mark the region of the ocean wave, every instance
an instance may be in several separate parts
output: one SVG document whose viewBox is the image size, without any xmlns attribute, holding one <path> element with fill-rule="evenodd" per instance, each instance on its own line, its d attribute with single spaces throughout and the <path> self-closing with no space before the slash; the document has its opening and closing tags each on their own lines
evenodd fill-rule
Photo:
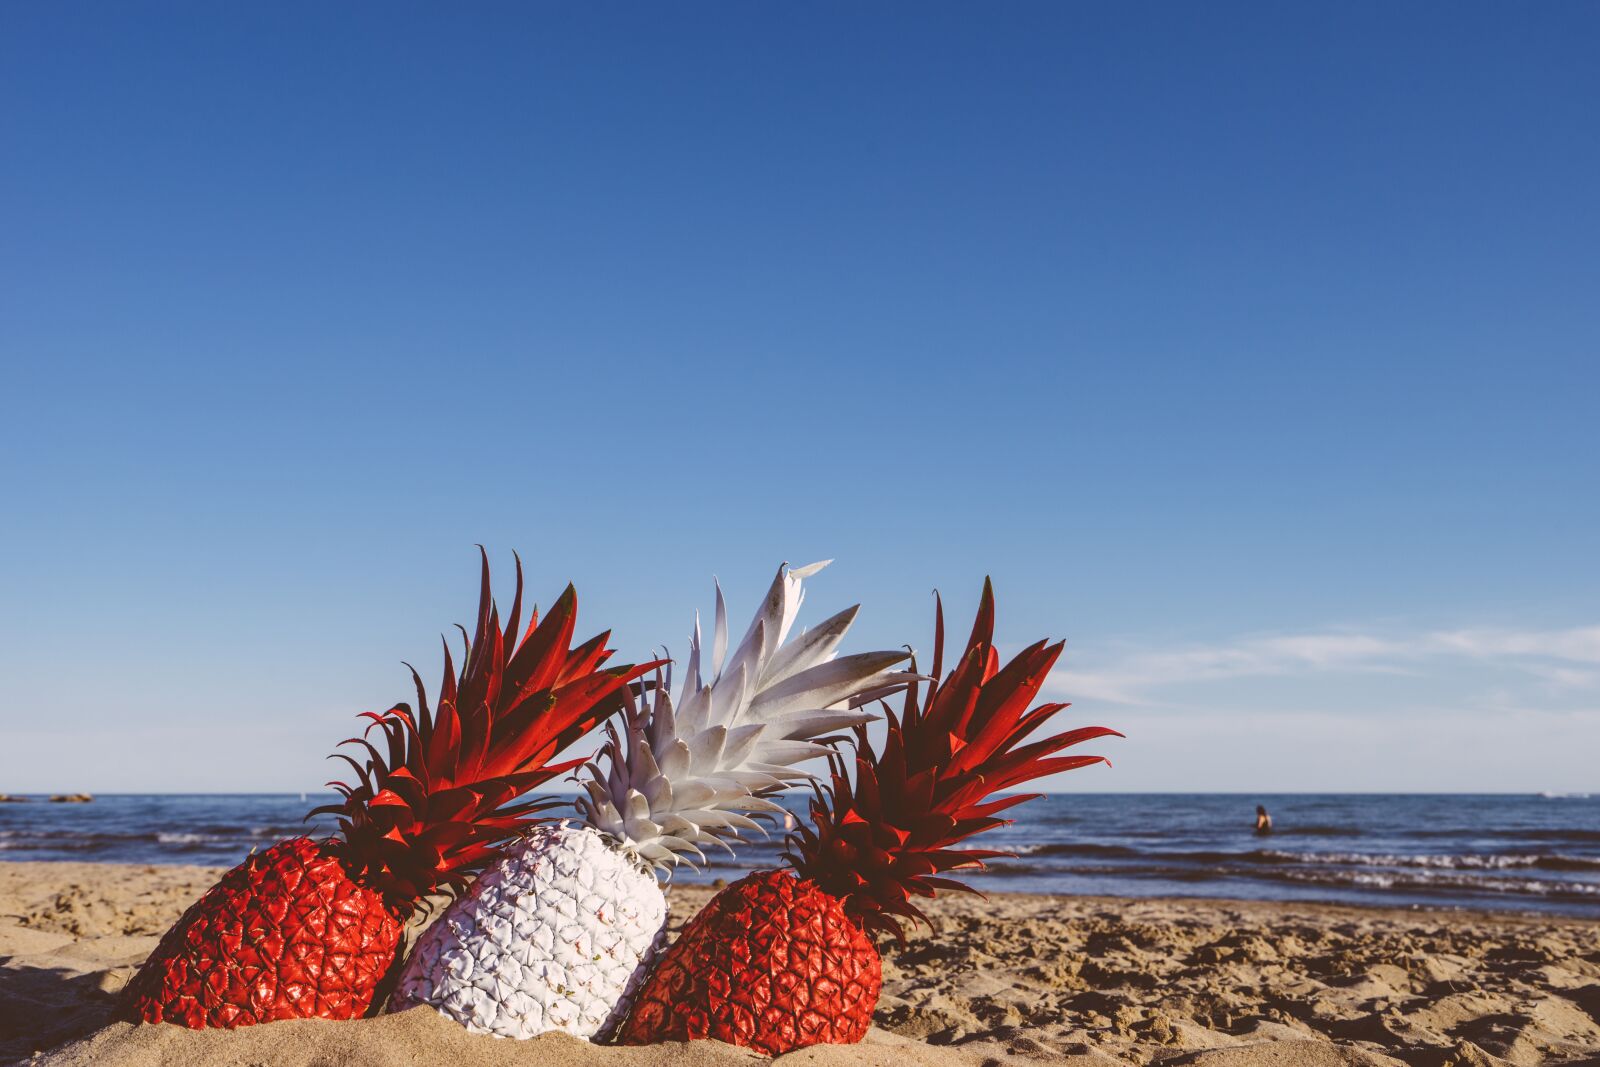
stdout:
<svg viewBox="0 0 1600 1067">
<path fill-rule="evenodd" d="M 1361 871 L 1323 869 L 1307 871 L 1288 870 L 1269 872 L 1273 878 L 1306 884 L 1375 888 L 1388 890 L 1409 889 L 1437 892 L 1441 890 L 1498 895 L 1528 895 L 1553 898 L 1586 899 L 1600 898 L 1600 883 L 1576 882 L 1529 878 L 1498 878 L 1420 870 Z"/>
<path fill-rule="evenodd" d="M 1504 839 L 1583 843 L 1600 842 L 1600 830 L 1568 828 L 1497 828 L 1476 827 L 1472 828 L 1427 828 L 1408 830 L 1407 836 L 1419 838 L 1468 838 L 1475 839 L 1498 838 Z"/>
<path fill-rule="evenodd" d="M 1542 869 L 1571 871 L 1600 870 L 1600 858 L 1536 854 L 1398 854 L 1297 852 L 1274 850 L 1258 850 L 1245 856 L 1265 862 L 1333 866 L 1358 866 L 1382 868 L 1418 868 L 1474 870 Z"/>
<path fill-rule="evenodd" d="M 63 832 L 42 828 L 0 831 L 0 850 L 20 852 L 94 852 L 158 854 L 165 851 L 189 851 L 248 850 L 253 844 L 243 833 L 209 833 L 196 830 L 133 832 L 104 831 L 84 832 Z"/>
<path fill-rule="evenodd" d="M 103 851 L 110 847 L 106 842 L 86 839 L 73 839 L 59 840 L 42 837 L 14 838 L 0 842 L 0 851 L 14 851 L 18 852 L 33 851 L 43 852 L 58 851 L 81 852 Z"/>
<path fill-rule="evenodd" d="M 1116 857 L 1134 857 L 1152 854 L 1125 846 L 1088 843 L 1044 843 L 1014 847 L 1011 851 L 1020 856 L 1085 855 Z"/>
<path fill-rule="evenodd" d="M 22 829 L 16 830 L 0 831 L 0 838 L 25 841 L 114 843 L 125 842 L 155 842 L 158 836 L 157 832 L 145 832 L 133 833 L 109 831 L 81 832 L 65 832 L 48 829 Z"/>
<path fill-rule="evenodd" d="M 1536 877 L 1516 878 L 1437 868 L 1375 868 L 1270 866 L 1245 864 L 1175 865 L 1158 863 L 1130 864 L 1113 868 L 1083 865 L 1048 866 L 1022 862 L 998 860 L 990 864 L 988 875 L 1002 878 L 1074 876 L 1101 879 L 1107 876 L 1195 884 L 1252 881 L 1349 890 L 1406 891 L 1432 896 L 1476 895 L 1590 902 L 1600 897 L 1600 882 L 1568 881 Z"/>
<path fill-rule="evenodd" d="M 1390 868 L 1484 869 L 1489 870 L 1539 869 L 1565 871 L 1600 870 L 1600 857 L 1536 853 L 1523 854 L 1469 853 L 1451 854 L 1293 851 L 1276 849 L 1258 849 L 1239 851 L 1205 850 L 1141 850 L 1119 845 L 1053 842 L 1013 848 L 1014 855 L 1027 858 L 1070 857 L 1145 860 L 1205 864 L 1300 865 Z M 1112 864 L 1107 869 L 1116 870 L 1118 865 Z"/>
<path fill-rule="evenodd" d="M 160 832 L 155 835 L 156 842 L 166 845 L 192 846 L 205 845 L 233 845 L 238 843 L 238 835 L 221 835 L 213 833 L 193 832 Z"/>
</svg>

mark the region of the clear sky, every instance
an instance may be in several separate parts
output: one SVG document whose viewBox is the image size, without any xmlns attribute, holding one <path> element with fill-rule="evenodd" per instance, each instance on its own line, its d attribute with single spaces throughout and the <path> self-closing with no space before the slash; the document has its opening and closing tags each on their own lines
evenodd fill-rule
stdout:
<svg viewBox="0 0 1600 1067">
<path fill-rule="evenodd" d="M 1079 772 L 1063 789 L 1600 790 L 1600 194 L 1600 8 L 1590 4 L 1088 5 L 540 5 L 59 3 L 5 6 L 0 25 L 0 790 L 301 790 L 327 778 L 322 756 L 362 712 L 406 698 L 405 658 L 436 680 L 439 632 L 472 614 L 478 541 L 503 569 L 520 549 L 541 603 L 576 581 L 584 633 L 614 627 L 621 655 L 679 648 L 717 573 L 743 617 L 780 560 L 839 559 L 815 580 L 808 618 L 862 600 L 855 648 L 930 642 L 934 586 L 962 618 L 992 572 L 1008 648 L 1048 634 L 1070 639 L 1053 691 L 1076 701 L 1072 720 L 1122 726 L 1113 769 Z"/>
</svg>

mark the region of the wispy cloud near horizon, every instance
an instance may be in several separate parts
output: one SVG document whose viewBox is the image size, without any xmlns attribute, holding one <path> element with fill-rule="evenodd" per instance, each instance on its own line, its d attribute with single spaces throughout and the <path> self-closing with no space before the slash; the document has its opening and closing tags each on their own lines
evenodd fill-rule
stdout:
<svg viewBox="0 0 1600 1067">
<path fill-rule="evenodd" d="M 1595 782 L 1592 753 L 1600 748 L 1600 626 L 1561 629 L 1456 628 L 1412 631 L 1347 629 L 1241 636 L 1235 640 L 1173 647 L 1077 648 L 1074 660 L 1054 673 L 1047 686 L 1054 694 L 1075 702 L 1088 720 L 1115 725 L 1129 736 L 1112 754 L 1118 767 L 1111 777 L 1055 781 L 1053 788 L 1194 789 L 1333 792 L 1381 788 L 1431 792 L 1593 789 Z"/>
<path fill-rule="evenodd" d="M 1238 679 L 1344 674 L 1427 675 L 1449 660 L 1470 661 L 1480 667 L 1518 673 L 1549 686 L 1570 689 L 1600 688 L 1600 625 L 1551 630 L 1475 629 L 1434 630 L 1410 635 L 1335 631 L 1246 636 L 1223 644 L 1200 644 L 1164 649 L 1138 649 L 1096 658 L 1091 651 L 1088 669 L 1067 665 L 1052 674 L 1050 689 L 1070 697 L 1131 705 L 1173 703 L 1163 689 L 1175 685 Z"/>
</svg>

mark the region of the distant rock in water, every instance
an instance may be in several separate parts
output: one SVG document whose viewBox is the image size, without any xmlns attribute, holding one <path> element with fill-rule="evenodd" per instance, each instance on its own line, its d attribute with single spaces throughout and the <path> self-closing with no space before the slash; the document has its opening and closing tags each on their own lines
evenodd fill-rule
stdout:
<svg viewBox="0 0 1600 1067">
<path fill-rule="evenodd" d="M 0 794 L 0 803 L 25 803 L 29 801 L 29 798 L 21 796 L 15 796 L 7 794 Z"/>
<path fill-rule="evenodd" d="M 53 803 L 88 803 L 93 801 L 93 795 L 86 793 L 76 793 L 70 794 L 53 795 L 48 800 Z"/>
</svg>

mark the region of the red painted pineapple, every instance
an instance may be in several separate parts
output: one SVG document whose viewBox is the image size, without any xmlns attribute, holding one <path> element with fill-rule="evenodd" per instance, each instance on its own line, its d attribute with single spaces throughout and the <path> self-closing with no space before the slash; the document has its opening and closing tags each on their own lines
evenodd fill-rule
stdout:
<svg viewBox="0 0 1600 1067">
<path fill-rule="evenodd" d="M 887 934 L 903 940 L 902 921 L 927 919 L 911 898 L 970 887 L 939 875 L 1006 853 L 951 846 L 1007 822 L 999 813 L 1038 794 L 995 795 L 1036 778 L 1104 761 L 1103 757 L 1053 755 L 1070 746 L 1117 732 L 1103 727 L 1086 727 L 1024 743 L 1029 734 L 1067 705 L 1047 703 L 1028 710 L 1063 647 L 1038 641 L 1002 667 L 992 643 L 993 597 L 988 582 L 963 659 L 942 682 L 943 618 L 938 610 L 932 680 L 922 704 L 913 685 L 900 715 L 887 714 L 887 735 L 879 752 L 871 744 L 865 727 L 856 727 L 855 781 L 847 775 L 844 759 L 835 755 L 831 786 L 812 803 L 813 827 L 801 826 L 786 857 L 795 869 L 755 872 L 723 890 L 689 923 L 646 982 L 618 1038 L 628 1044 L 710 1037 L 776 1055 L 811 1044 L 859 1042 L 869 1027 L 881 987 L 881 964 L 873 939 Z"/>
<path fill-rule="evenodd" d="M 431 711 L 421 679 L 413 672 L 419 708 L 400 703 L 383 713 L 363 713 L 383 735 L 376 746 L 363 737 L 345 742 L 365 748 L 364 762 L 340 754 L 354 769 L 359 784 L 334 783 L 344 800 L 312 812 L 337 815 L 340 832 L 324 840 L 292 838 L 245 860 L 198 900 L 166 935 L 124 993 L 119 1014 L 134 1021 L 179 1023 L 192 1028 L 233 1027 L 288 1018 L 351 1019 L 367 1012 L 392 966 L 406 919 L 427 894 L 460 890 L 552 802 L 519 799 L 531 789 L 584 762 L 551 760 L 621 706 L 628 682 L 653 666 L 603 668 L 608 633 L 569 648 L 576 620 L 576 594 L 570 585 L 541 623 L 535 611 L 518 639 L 523 579 L 519 560 L 515 600 L 503 630 L 493 601 L 485 555 L 477 627 L 458 674 L 447 648 L 437 708 Z"/>
</svg>

